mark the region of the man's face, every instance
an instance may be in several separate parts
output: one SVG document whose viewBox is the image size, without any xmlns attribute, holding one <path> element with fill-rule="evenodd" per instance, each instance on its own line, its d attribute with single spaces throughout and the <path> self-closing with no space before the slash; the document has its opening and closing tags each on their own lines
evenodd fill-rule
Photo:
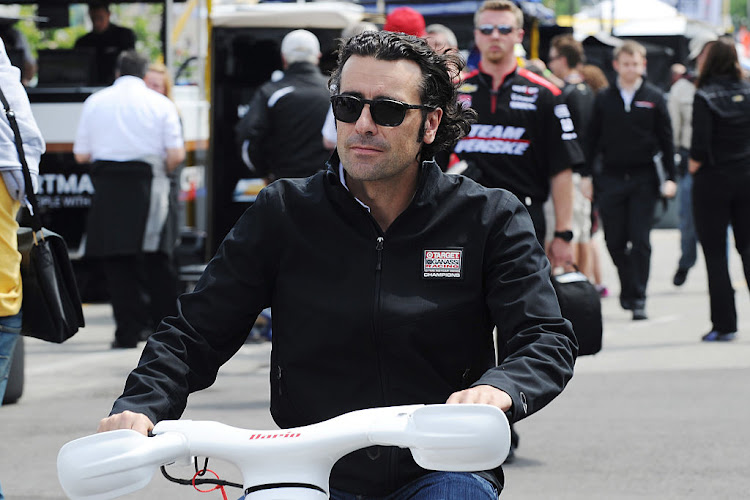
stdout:
<svg viewBox="0 0 750 500">
<path fill-rule="evenodd" d="M 147 87 L 163 95 L 166 95 L 166 80 L 165 75 L 156 71 L 150 70 L 146 72 L 143 78 L 145 82 Z"/>
<path fill-rule="evenodd" d="M 646 66 L 646 59 L 640 54 L 629 54 L 624 52 L 619 54 L 617 58 L 613 62 L 613 66 L 623 85 L 634 85 L 640 77 L 644 74 Z"/>
<path fill-rule="evenodd" d="M 475 44 L 481 55 L 482 60 L 492 64 L 506 63 L 515 57 L 514 50 L 515 44 L 522 42 L 524 30 L 517 26 L 516 21 L 516 17 L 509 11 L 488 11 L 481 12 L 478 18 L 478 22 L 474 29 L 475 39 Z M 477 28 L 484 25 L 490 25 L 495 26 L 499 25 L 510 26 L 514 28 L 512 32 L 507 34 L 501 34 L 497 28 L 493 29 L 491 34 L 484 34 Z"/>
<path fill-rule="evenodd" d="M 93 31 L 96 33 L 100 33 L 104 31 L 108 28 L 109 24 L 110 14 L 105 8 L 96 8 L 91 10 L 89 14 L 93 25 Z"/>
<path fill-rule="evenodd" d="M 568 69 L 567 60 L 557 52 L 556 48 L 552 47 L 549 52 L 548 63 L 548 67 L 551 72 L 556 76 L 562 78 L 564 75 L 566 70 Z"/>
<path fill-rule="evenodd" d="M 416 158 L 422 145 L 421 141 L 432 143 L 442 114 L 441 110 L 429 112 L 423 135 L 419 135 L 424 111 L 417 109 L 408 110 L 404 120 L 400 125 L 393 127 L 377 125 L 372 118 L 369 105 L 365 105 L 357 121 L 353 123 L 337 122 L 337 148 L 341 161 L 348 176 L 359 181 L 394 180 L 407 174 L 410 168 L 418 166 Z M 410 104 L 421 104 L 418 87 L 422 77 L 418 64 L 408 60 L 384 61 L 369 57 L 352 56 L 346 62 L 341 72 L 340 93 L 367 99 L 388 98 Z"/>
</svg>

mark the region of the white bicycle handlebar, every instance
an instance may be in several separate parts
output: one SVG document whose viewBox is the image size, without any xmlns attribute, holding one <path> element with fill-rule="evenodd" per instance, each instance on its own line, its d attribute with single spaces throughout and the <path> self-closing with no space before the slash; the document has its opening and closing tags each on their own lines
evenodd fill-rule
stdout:
<svg viewBox="0 0 750 500">
<path fill-rule="evenodd" d="M 131 430 L 119 430 L 96 434 L 68 442 L 59 452 L 57 463 L 59 480 L 66 494 L 73 500 L 103 500 L 115 498 L 138 490 L 146 486 L 160 466 L 201 456 L 225 460 L 236 465 L 242 473 L 247 500 L 287 499 L 300 500 L 320 500 L 328 498 L 328 482 L 331 469 L 338 459 L 355 450 L 375 445 L 409 448 L 417 464 L 426 469 L 448 471 L 478 471 L 496 468 L 505 460 L 510 446 L 510 428 L 505 415 L 497 407 L 486 405 L 412 405 L 369 409 L 351 412 L 317 424 L 285 430 L 247 430 L 209 421 L 162 421 L 155 426 L 152 438 Z"/>
</svg>

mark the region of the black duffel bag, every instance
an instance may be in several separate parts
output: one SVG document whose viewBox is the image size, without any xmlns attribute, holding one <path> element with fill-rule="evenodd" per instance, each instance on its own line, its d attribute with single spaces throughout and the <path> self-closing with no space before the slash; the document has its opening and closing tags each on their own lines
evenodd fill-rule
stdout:
<svg viewBox="0 0 750 500">
<path fill-rule="evenodd" d="M 578 356 L 595 354 L 601 350 L 603 329 L 600 296 L 594 285 L 590 283 L 586 276 L 581 271 L 576 270 L 552 276 L 552 283 L 557 295 L 562 315 L 571 322 L 579 345 Z"/>
</svg>

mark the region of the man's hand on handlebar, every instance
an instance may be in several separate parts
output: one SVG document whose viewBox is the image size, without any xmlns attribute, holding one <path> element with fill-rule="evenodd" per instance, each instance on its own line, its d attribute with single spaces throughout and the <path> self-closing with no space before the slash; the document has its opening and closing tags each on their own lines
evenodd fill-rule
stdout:
<svg viewBox="0 0 750 500">
<path fill-rule="evenodd" d="M 101 420 L 96 432 L 102 432 L 121 429 L 131 429 L 147 436 L 150 431 L 154 428 L 154 424 L 146 415 L 125 410 L 124 412 L 110 416 Z"/>
<path fill-rule="evenodd" d="M 478 386 L 454 393 L 450 396 L 446 402 L 448 404 L 487 404 L 495 406 L 499 408 L 504 412 L 510 409 L 512 405 L 512 399 L 507 393 L 489 385 L 478 385 Z"/>
</svg>

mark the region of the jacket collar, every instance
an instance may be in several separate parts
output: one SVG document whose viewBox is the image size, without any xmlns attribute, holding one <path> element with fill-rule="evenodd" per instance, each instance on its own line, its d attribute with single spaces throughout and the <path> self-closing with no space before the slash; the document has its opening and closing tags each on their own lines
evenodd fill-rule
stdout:
<svg viewBox="0 0 750 500">
<path fill-rule="evenodd" d="M 416 191 L 412 203 L 420 205 L 426 202 L 432 197 L 442 173 L 437 163 L 433 160 L 422 161 L 419 171 Z M 341 182 L 339 176 L 339 171 L 340 159 L 337 150 L 334 150 L 330 158 L 326 163 L 326 178 L 329 184 L 333 185 L 337 185 L 347 192 L 350 197 L 355 199 L 348 190 Z"/>
<path fill-rule="evenodd" d="M 301 61 L 303 62 L 296 62 L 289 65 L 284 71 L 285 74 L 319 74 L 320 71 L 317 65 L 307 62 Z"/>
</svg>

